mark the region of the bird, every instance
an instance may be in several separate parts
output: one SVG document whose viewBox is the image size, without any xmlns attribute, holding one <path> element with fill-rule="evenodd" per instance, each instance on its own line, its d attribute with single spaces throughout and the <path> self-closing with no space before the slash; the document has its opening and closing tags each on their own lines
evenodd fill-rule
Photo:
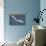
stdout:
<svg viewBox="0 0 46 46">
<path fill-rule="evenodd" d="M 16 18 L 15 16 L 10 16 L 17 22 L 24 23 L 24 21 Z"/>
</svg>

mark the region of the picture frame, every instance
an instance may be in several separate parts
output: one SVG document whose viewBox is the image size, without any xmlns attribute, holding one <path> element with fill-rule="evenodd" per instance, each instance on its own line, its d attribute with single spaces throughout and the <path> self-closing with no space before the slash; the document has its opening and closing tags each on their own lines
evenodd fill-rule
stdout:
<svg viewBox="0 0 46 46">
<path fill-rule="evenodd" d="M 25 14 L 10 14 L 9 17 L 9 24 L 12 25 L 25 25 L 26 24 L 25 21 Z"/>
</svg>

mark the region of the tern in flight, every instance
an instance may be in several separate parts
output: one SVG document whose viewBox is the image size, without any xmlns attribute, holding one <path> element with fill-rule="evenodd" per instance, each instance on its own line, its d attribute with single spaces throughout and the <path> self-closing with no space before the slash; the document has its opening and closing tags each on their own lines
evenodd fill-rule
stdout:
<svg viewBox="0 0 46 46">
<path fill-rule="evenodd" d="M 24 23 L 24 21 L 16 18 L 17 17 L 11 16 L 16 22 Z"/>
</svg>

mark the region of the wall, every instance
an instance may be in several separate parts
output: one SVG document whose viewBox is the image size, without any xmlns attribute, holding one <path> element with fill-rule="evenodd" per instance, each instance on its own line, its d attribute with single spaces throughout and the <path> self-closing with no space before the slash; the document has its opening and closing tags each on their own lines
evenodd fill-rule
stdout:
<svg viewBox="0 0 46 46">
<path fill-rule="evenodd" d="M 46 26 L 46 19 L 45 21 L 46 17 L 46 10 L 43 12 L 42 18 L 43 16 L 43 23 L 41 20 L 40 25 L 45 26 Z M 46 4 L 46 0 L 41 0 L 40 3 L 41 1 L 40 6 L 41 11 L 44 9 L 46 9 Z"/>
<path fill-rule="evenodd" d="M 0 42 L 4 41 L 4 7 L 3 9 L 4 4 L 3 0 L 0 0 Z"/>
<path fill-rule="evenodd" d="M 25 36 L 32 28 L 32 25 L 34 17 L 38 16 L 34 13 L 38 11 L 39 11 L 40 7 L 40 0 L 4 0 L 4 16 L 5 14 L 4 19 L 4 29 L 5 27 L 4 32 L 5 36 L 5 40 L 10 41 L 17 41 L 21 38 Z M 12 26 L 10 25 L 9 24 L 9 14 L 12 13 L 24 13 L 26 16 L 26 25 L 22 25 L 24 26 L 21 25 L 22 26 L 17 25 Z"/>
</svg>

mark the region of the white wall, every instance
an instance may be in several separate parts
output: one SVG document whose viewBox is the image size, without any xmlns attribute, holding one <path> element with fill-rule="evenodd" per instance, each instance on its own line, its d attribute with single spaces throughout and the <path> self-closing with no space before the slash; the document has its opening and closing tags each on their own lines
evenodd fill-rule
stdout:
<svg viewBox="0 0 46 46">
<path fill-rule="evenodd" d="M 40 7 L 41 11 L 44 9 L 46 9 L 46 0 L 40 0 Z M 44 11 L 43 14 L 43 22 L 40 22 L 41 25 L 46 26 L 46 11 Z"/>
<path fill-rule="evenodd" d="M 4 41 L 4 7 L 3 9 L 4 4 L 3 0 L 0 0 L 0 42 Z"/>
</svg>

